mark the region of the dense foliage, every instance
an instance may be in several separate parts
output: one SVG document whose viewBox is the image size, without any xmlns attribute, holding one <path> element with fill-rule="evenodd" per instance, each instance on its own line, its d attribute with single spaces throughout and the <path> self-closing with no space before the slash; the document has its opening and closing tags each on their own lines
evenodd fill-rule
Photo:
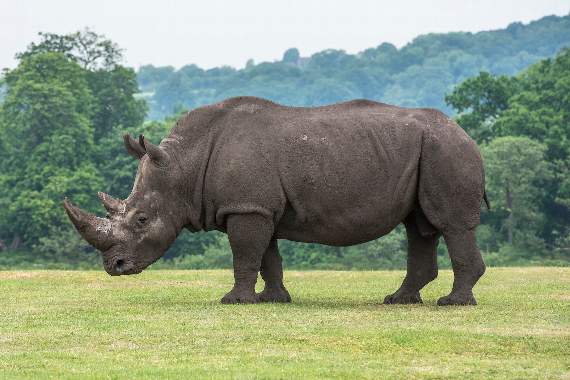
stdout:
<svg viewBox="0 0 570 380">
<path fill-rule="evenodd" d="M 205 70 L 193 65 L 188 65 L 176 70 L 172 67 L 142 66 L 137 73 L 140 85 L 150 105 L 149 119 L 160 119 L 182 108 L 192 108 L 238 95 L 251 95 L 265 97 L 284 104 L 305 106 L 320 105 L 358 98 L 365 98 L 409 107 L 434 107 L 448 112 L 452 111 L 444 101 L 444 95 L 452 90 L 455 85 L 483 70 L 495 74 L 513 75 L 533 63 L 553 55 L 563 47 L 570 45 L 570 16 L 560 17 L 551 16 L 528 24 L 514 23 L 502 30 L 473 33 L 454 33 L 422 35 L 400 49 L 389 43 L 384 43 L 356 54 L 348 54 L 344 51 L 329 49 L 304 58 L 296 48 L 286 50 L 281 61 L 256 64 L 251 60 L 240 70 L 229 67 L 222 67 Z"/>
<path fill-rule="evenodd" d="M 446 97 L 447 102 L 459 111 L 458 123 L 481 144 L 487 173 L 487 189 L 495 207 L 483 216 L 485 225 L 493 231 L 484 244 L 491 249 L 498 249 L 505 243 L 518 248 L 518 252 L 526 252 L 526 256 L 561 258 L 570 259 L 570 49 L 565 49 L 554 58 L 541 61 L 515 77 L 493 76 L 484 72 L 465 81 Z"/>
<path fill-rule="evenodd" d="M 137 163 L 123 151 L 121 136 L 124 132 L 142 133 L 155 143 L 168 134 L 177 118 L 176 112 L 161 121 L 143 122 L 148 109 L 138 90 L 158 86 L 150 105 L 156 110 L 158 100 L 170 95 L 169 105 L 190 107 L 240 93 L 262 95 L 291 104 L 320 104 L 353 97 L 366 97 L 410 105 L 444 102 L 457 112 L 458 123 L 481 145 L 487 171 L 487 190 L 493 208 L 484 212 L 478 238 L 489 265 L 569 264 L 570 256 L 570 50 L 561 50 L 555 57 L 540 61 L 515 76 L 498 75 L 484 71 L 511 72 L 566 43 L 570 47 L 569 17 L 549 17 L 526 26 L 514 23 L 507 30 L 474 34 L 458 33 L 422 36 L 400 51 L 385 44 L 354 57 L 335 50 L 319 53 L 306 60 L 295 49 L 287 51 L 282 62 L 254 65 L 251 61 L 243 71 L 224 68 L 204 71 L 190 65 L 180 70 L 144 67 L 137 73 L 121 64 L 121 50 L 110 41 L 88 30 L 68 35 L 41 34 L 41 40 L 19 55 L 19 66 L 3 73 L 0 106 L 0 267 L 27 266 L 85 267 L 97 264 L 98 257 L 76 234 L 60 206 L 65 195 L 92 212 L 103 213 L 95 195 L 98 190 L 123 198 L 130 192 Z M 301 268 L 373 269 L 406 267 L 405 229 L 401 226 L 385 238 L 357 246 L 340 248 L 280 241 L 280 247 L 286 266 Z M 220 233 L 184 233 L 157 266 L 188 268 L 230 267 L 232 262 L 226 237 Z M 516 57 L 524 48 L 526 60 L 514 60 L 499 52 L 507 46 Z M 440 244 L 439 253 L 442 265 L 448 265 L 445 244 Z M 453 79 L 441 82 L 439 74 L 451 75 Z M 180 101 L 191 87 L 193 97 Z M 404 79 L 410 73 L 422 83 Z M 363 74 L 362 82 L 349 82 Z M 453 82 L 466 79 L 453 89 Z M 385 91 L 399 85 L 400 91 Z M 425 87 L 444 85 L 439 90 Z M 353 78 L 341 83 L 338 78 Z M 341 89 L 359 89 L 355 93 Z M 171 108 L 160 111 L 171 114 Z M 182 87 L 167 87 L 176 83 Z"/>
<path fill-rule="evenodd" d="M 84 261 L 77 251 L 91 250 L 73 232 L 60 207 L 63 195 L 75 199 L 91 211 L 99 207 L 93 196 L 95 189 L 128 188 L 131 174 L 137 168 L 132 164 L 109 163 L 117 156 L 117 144 L 107 143 L 111 135 L 116 137 L 119 130 L 138 129 L 143 122 L 146 111 L 145 102 L 132 97 L 138 90 L 135 72 L 118 64 L 120 52 L 111 42 L 87 30 L 70 36 L 43 35 L 40 44 L 31 44 L 27 51 L 19 55 L 19 67 L 4 73 L 4 80 L 6 87 L 5 97 L 0 107 L 0 240 L 4 248 L 31 250 L 48 260 Z"/>
</svg>

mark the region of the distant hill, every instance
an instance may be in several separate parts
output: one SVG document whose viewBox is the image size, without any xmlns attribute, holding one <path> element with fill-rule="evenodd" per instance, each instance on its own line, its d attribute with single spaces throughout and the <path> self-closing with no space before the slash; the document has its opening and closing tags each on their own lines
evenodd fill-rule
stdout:
<svg viewBox="0 0 570 380">
<path fill-rule="evenodd" d="M 182 109 L 208 104 L 233 96 L 248 95 L 264 97 L 283 104 L 308 106 L 332 103 L 357 98 L 366 98 L 404 106 L 417 107 L 435 107 L 451 114 L 444 101 L 444 95 L 452 90 L 456 84 L 483 71 L 499 74 L 512 75 L 541 59 L 552 56 L 563 47 L 570 46 L 570 15 L 562 17 L 548 16 L 528 24 L 512 23 L 505 29 L 475 33 L 463 32 L 421 35 L 400 49 L 389 43 L 384 43 L 356 54 L 348 54 L 342 50 L 325 50 L 303 58 L 296 48 L 286 50 L 281 61 L 255 64 L 251 59 L 244 69 L 221 67 L 204 70 L 195 65 L 188 65 L 176 70 L 172 67 L 142 66 L 137 73 L 139 84 L 150 109 L 148 119 L 160 119 Z"/>
</svg>

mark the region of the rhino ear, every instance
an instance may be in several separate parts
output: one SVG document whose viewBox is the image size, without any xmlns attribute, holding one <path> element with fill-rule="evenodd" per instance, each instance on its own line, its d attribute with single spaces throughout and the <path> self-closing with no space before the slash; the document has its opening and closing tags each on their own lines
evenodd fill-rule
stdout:
<svg viewBox="0 0 570 380">
<path fill-rule="evenodd" d="M 134 139 L 128 134 L 125 134 L 123 137 L 125 147 L 128 153 L 132 156 L 138 159 L 142 158 L 146 152 L 141 144 Z"/>
<path fill-rule="evenodd" d="M 151 143 L 141 134 L 139 137 L 139 144 L 142 146 L 146 153 L 154 164 L 160 167 L 167 167 L 169 159 L 168 153 L 162 148 Z"/>
</svg>

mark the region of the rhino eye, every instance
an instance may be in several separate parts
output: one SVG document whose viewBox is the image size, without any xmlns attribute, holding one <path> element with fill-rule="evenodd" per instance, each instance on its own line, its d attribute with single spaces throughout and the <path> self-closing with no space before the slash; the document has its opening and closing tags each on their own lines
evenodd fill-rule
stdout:
<svg viewBox="0 0 570 380">
<path fill-rule="evenodd" d="M 144 225 L 147 221 L 149 219 L 145 216 L 139 216 L 137 219 L 137 220 L 140 225 Z"/>
</svg>

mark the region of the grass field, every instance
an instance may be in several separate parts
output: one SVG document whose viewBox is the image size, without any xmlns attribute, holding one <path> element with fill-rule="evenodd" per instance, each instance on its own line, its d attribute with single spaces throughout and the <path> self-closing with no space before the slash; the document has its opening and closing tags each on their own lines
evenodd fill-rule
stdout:
<svg viewBox="0 0 570 380">
<path fill-rule="evenodd" d="M 0 272 L 0 378 L 321 378 L 519 378 L 570 379 L 570 268 L 490 268 L 475 290 L 479 307 L 435 307 L 436 298 L 449 292 L 452 278 L 451 271 L 441 271 L 438 279 L 423 291 L 424 305 L 404 306 L 385 306 L 381 304 L 384 296 L 398 287 L 404 272 L 286 272 L 286 283 L 293 298 L 293 304 L 221 305 L 218 301 L 231 286 L 231 271 L 148 271 L 138 276 L 111 278 L 102 272 L 44 271 Z"/>
</svg>

